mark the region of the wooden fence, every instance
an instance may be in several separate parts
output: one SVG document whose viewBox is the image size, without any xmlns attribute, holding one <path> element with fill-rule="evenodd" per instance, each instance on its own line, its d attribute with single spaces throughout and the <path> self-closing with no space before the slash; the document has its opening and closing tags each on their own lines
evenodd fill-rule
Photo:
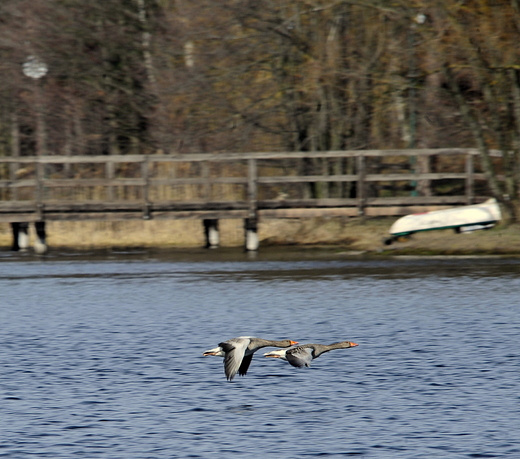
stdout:
<svg viewBox="0 0 520 459">
<path fill-rule="evenodd" d="M 0 222 L 29 222 L 59 220 L 109 220 L 190 218 L 209 219 L 234 218 L 297 218 L 317 216 L 402 215 L 414 212 L 482 202 L 489 197 L 485 178 L 480 168 L 477 149 L 425 149 L 419 150 L 377 150 L 277 153 L 241 153 L 166 155 L 73 156 L 0 157 Z M 495 160 L 500 162 L 500 155 L 494 152 Z"/>
</svg>

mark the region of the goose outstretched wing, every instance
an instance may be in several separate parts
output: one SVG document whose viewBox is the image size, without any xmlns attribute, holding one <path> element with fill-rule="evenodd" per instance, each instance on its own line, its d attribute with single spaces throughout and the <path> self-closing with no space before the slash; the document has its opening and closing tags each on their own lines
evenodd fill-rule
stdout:
<svg viewBox="0 0 520 459">
<path fill-rule="evenodd" d="M 247 370 L 251 361 L 250 358 L 244 370 L 243 362 L 246 350 L 250 342 L 250 338 L 236 338 L 220 343 L 219 345 L 225 353 L 224 362 L 224 366 L 226 377 L 230 381 L 234 378 L 237 372 L 241 369 L 240 374 L 243 375 Z"/>
</svg>

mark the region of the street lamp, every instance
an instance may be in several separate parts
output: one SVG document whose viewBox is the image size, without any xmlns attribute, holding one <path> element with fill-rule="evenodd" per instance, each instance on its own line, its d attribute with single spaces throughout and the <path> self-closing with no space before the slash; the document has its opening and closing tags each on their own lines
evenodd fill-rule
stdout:
<svg viewBox="0 0 520 459">
<path fill-rule="evenodd" d="M 417 67 L 415 48 L 415 39 L 414 35 L 416 26 L 424 23 L 427 19 L 426 15 L 422 13 L 418 13 L 413 19 L 414 22 L 409 30 L 408 35 L 410 59 L 409 70 L 409 121 L 410 137 L 409 148 L 416 148 L 416 131 L 417 127 L 416 116 L 416 89 Z M 412 196 L 417 196 L 418 194 L 416 181 L 412 181 L 411 186 L 412 184 L 413 189 L 411 193 Z M 411 155 L 410 159 L 412 171 L 415 169 L 417 157 Z"/>
<path fill-rule="evenodd" d="M 48 71 L 48 67 L 44 62 L 34 55 L 29 55 L 26 60 L 22 66 L 23 73 L 27 76 L 36 80 L 46 75 Z"/>
<path fill-rule="evenodd" d="M 29 55 L 26 60 L 22 65 L 22 72 L 28 77 L 34 80 L 35 85 L 36 125 L 36 152 L 38 156 L 44 155 L 46 151 L 45 124 L 44 119 L 42 90 L 39 80 L 47 74 L 48 68 L 45 62 L 33 55 Z M 43 172 L 41 164 L 37 164 L 37 184 L 35 194 L 39 217 L 38 221 L 34 222 L 36 231 L 36 240 L 34 246 L 35 253 L 44 254 L 47 250 L 45 224 L 42 215 L 43 204 L 42 203 L 43 193 L 42 178 Z M 29 245 L 28 223 L 13 223 L 13 230 L 14 242 L 13 247 L 17 247 L 20 250 L 26 250 Z"/>
<path fill-rule="evenodd" d="M 43 100 L 41 86 L 38 80 L 39 80 L 47 74 L 48 70 L 46 63 L 34 55 L 29 55 L 22 66 L 22 72 L 28 77 L 35 80 L 36 112 L 36 145 L 37 155 L 40 156 L 46 153 L 46 148 L 45 127 L 43 109 Z"/>
</svg>

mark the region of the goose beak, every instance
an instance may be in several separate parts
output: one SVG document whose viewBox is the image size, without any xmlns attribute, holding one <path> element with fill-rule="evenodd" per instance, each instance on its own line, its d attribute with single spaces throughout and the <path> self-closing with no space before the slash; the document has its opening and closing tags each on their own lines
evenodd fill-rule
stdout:
<svg viewBox="0 0 520 459">
<path fill-rule="evenodd" d="M 264 354 L 265 357 L 277 358 L 281 358 L 279 357 L 281 356 L 273 354 L 269 353 Z"/>
<path fill-rule="evenodd" d="M 204 352 L 203 355 L 204 356 L 216 356 L 217 354 L 216 352 L 206 351 L 208 352 Z"/>
<path fill-rule="evenodd" d="M 292 345 L 296 345 L 299 343 L 296 341 L 290 341 L 290 344 Z"/>
<path fill-rule="evenodd" d="M 353 347 L 357 346 L 359 345 L 353 342 L 350 342 L 350 346 Z"/>
</svg>

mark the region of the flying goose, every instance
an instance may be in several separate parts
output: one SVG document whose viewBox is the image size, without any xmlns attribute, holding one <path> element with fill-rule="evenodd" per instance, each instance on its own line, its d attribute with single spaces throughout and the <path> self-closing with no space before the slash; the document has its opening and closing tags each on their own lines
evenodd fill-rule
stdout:
<svg viewBox="0 0 520 459">
<path fill-rule="evenodd" d="M 299 367 L 310 367 L 312 360 L 317 358 L 324 353 L 336 349 L 343 349 L 358 346 L 358 344 L 349 341 L 345 341 L 341 342 L 335 343 L 329 345 L 315 344 L 307 344 L 290 347 L 289 349 L 279 349 L 264 354 L 265 357 L 279 358 L 283 360 L 287 360 L 292 366 Z"/>
<path fill-rule="evenodd" d="M 254 353 L 259 349 L 270 346 L 275 347 L 289 347 L 298 344 L 296 341 L 286 340 L 276 341 L 246 336 L 242 336 L 219 343 L 218 347 L 204 352 L 203 355 L 206 356 L 211 355 L 224 357 L 224 367 L 226 376 L 229 381 L 232 381 L 237 372 L 242 376 L 246 374 L 252 360 Z"/>
</svg>

